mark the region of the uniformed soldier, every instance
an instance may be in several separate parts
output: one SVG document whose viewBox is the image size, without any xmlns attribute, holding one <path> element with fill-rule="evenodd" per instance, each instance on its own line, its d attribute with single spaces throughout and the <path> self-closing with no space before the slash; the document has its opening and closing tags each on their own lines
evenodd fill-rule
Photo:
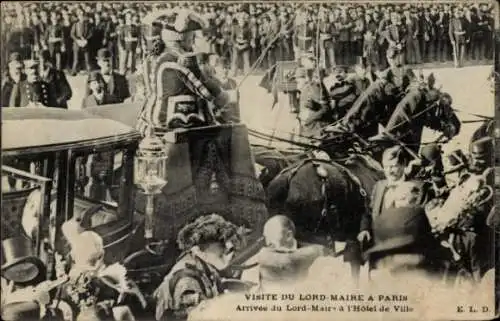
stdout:
<svg viewBox="0 0 500 321">
<path fill-rule="evenodd" d="M 250 30 L 248 24 L 248 16 L 243 13 L 236 16 L 237 22 L 233 29 L 232 40 L 232 44 L 231 75 L 235 77 L 238 67 L 238 62 L 242 60 L 243 66 L 243 70 L 244 74 L 248 73 L 250 69 L 250 45 L 251 35 Z"/>
<path fill-rule="evenodd" d="M 46 107 L 54 107 L 57 105 L 56 98 L 52 89 L 49 84 L 42 80 L 40 76 L 40 69 L 38 60 L 29 60 L 24 63 L 25 68 L 26 80 L 26 93 L 28 102 L 33 103 L 36 105 L 40 104 Z"/>
<path fill-rule="evenodd" d="M 179 232 L 177 239 L 179 247 L 183 253 L 155 292 L 156 302 L 156 320 L 186 320 L 190 311 L 204 301 L 216 297 L 224 292 L 222 281 L 221 271 L 227 266 L 235 251 L 239 241 L 238 227 L 215 213 L 211 215 L 203 216 L 188 224 Z"/>
<path fill-rule="evenodd" d="M 57 70 L 62 70 L 61 60 L 62 62 L 62 54 L 67 50 L 63 41 L 63 30 L 62 26 L 60 22 L 60 17 L 58 12 L 52 11 L 50 17 L 51 23 L 46 29 L 45 36 L 45 40 L 48 45 L 48 49 L 50 54 L 51 61 Z"/>
<path fill-rule="evenodd" d="M 93 26 L 88 20 L 83 10 L 79 9 L 77 12 L 78 20 L 72 27 L 71 32 L 71 37 L 73 41 L 73 63 L 72 74 L 76 75 L 78 71 L 79 59 L 80 53 L 83 53 L 87 71 L 88 72 L 91 70 L 89 46 L 89 41 L 92 37 L 93 33 Z"/>
<path fill-rule="evenodd" d="M 329 95 L 323 83 L 320 75 L 318 75 L 317 62 L 312 51 L 303 56 L 302 65 L 306 73 L 306 77 L 305 84 L 301 87 L 299 113 L 298 118 L 301 123 L 300 131 L 302 136 L 309 137 L 316 137 L 320 135 L 322 129 L 332 122 L 332 118 Z"/>
<path fill-rule="evenodd" d="M 469 41 L 466 22 L 462 12 L 459 8 L 455 8 L 454 17 L 451 19 L 449 27 L 449 36 L 452 46 L 453 52 L 453 56 L 455 67 L 461 67 L 463 64 L 465 52 L 465 46 Z"/>
<path fill-rule="evenodd" d="M 42 50 L 39 57 L 40 65 L 40 72 L 41 80 L 48 84 L 50 91 L 54 94 L 55 98 L 55 104 L 50 107 L 68 108 L 67 102 L 71 99 L 72 95 L 72 90 L 63 71 L 54 67 L 49 50 Z"/>
<path fill-rule="evenodd" d="M 154 67 L 150 74 L 151 83 L 150 87 L 153 91 L 149 96 L 140 117 L 138 127 L 143 134 L 147 133 L 148 129 L 152 129 L 158 136 L 162 136 L 166 132 L 181 128 L 187 128 L 215 124 L 214 115 L 214 110 L 225 106 L 233 102 L 237 102 L 237 94 L 233 91 L 223 91 L 218 83 L 214 83 L 202 78 L 201 72 L 197 62 L 197 54 L 193 52 L 194 32 L 207 26 L 205 21 L 198 15 L 192 12 L 180 11 L 173 24 L 167 25 L 162 37 L 165 44 L 165 50 L 153 63 Z"/>
<path fill-rule="evenodd" d="M 128 70 L 133 73 L 136 69 L 137 54 L 140 50 L 139 42 L 140 38 L 140 27 L 134 23 L 133 18 L 132 11 L 125 12 L 125 24 L 122 31 L 121 36 L 121 44 L 124 50 L 122 53 L 122 59 L 120 59 L 120 65 L 119 69 L 121 74 L 125 75 Z M 130 68 L 129 65 L 129 60 L 130 62 Z"/>
<path fill-rule="evenodd" d="M 113 11 L 109 16 L 109 17 L 105 23 L 104 37 L 103 42 L 104 47 L 110 51 L 112 57 L 111 62 L 111 68 L 114 69 L 117 67 L 118 49 L 118 36 L 117 27 L 118 23 L 116 15 Z"/>
<path fill-rule="evenodd" d="M 309 51 L 312 45 L 312 35 L 308 34 L 307 27 L 307 18 L 305 9 L 300 9 L 295 17 L 294 26 L 295 30 L 294 35 L 294 46 L 295 56 L 298 60 L 302 57 L 305 52 Z"/>
<path fill-rule="evenodd" d="M 250 64 L 253 65 L 256 61 L 260 55 L 260 49 L 261 51 L 260 42 L 260 27 L 256 17 L 255 16 L 251 16 L 249 21 L 250 37 Z"/>
<path fill-rule="evenodd" d="M 352 105 L 359 95 L 355 84 L 352 80 L 352 76 L 349 77 L 345 66 L 337 66 L 334 70 L 334 76 L 335 78 L 333 83 L 329 89 L 329 93 L 331 101 L 331 105 L 333 112 L 333 119 L 337 120 L 343 117 Z"/>
<path fill-rule="evenodd" d="M 319 37 L 320 61 L 322 67 L 328 70 L 336 65 L 336 59 L 334 49 L 334 43 L 332 39 L 334 31 L 334 22 L 330 20 L 325 10 L 320 10 L 318 18 Z"/>
</svg>

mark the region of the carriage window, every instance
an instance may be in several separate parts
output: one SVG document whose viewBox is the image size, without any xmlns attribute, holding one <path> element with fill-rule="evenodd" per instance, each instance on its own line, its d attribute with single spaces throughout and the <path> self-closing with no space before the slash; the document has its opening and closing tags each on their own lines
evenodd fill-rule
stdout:
<svg viewBox="0 0 500 321">
<path fill-rule="evenodd" d="M 83 224 L 88 228 L 94 228 L 115 221 L 119 219 L 118 206 L 120 199 L 120 183 L 124 173 L 122 169 L 122 162 L 124 151 L 118 150 L 98 152 L 77 157 L 75 165 L 75 189 L 74 210 L 73 215 L 80 218 Z"/>
<path fill-rule="evenodd" d="M 76 162 L 75 193 L 76 196 L 81 196 L 90 200 L 98 202 L 103 202 L 117 207 L 119 199 L 120 180 L 122 176 L 122 163 L 123 151 L 105 151 L 86 155 L 77 158 Z"/>
<path fill-rule="evenodd" d="M 31 155 L 27 157 L 6 157 L 2 159 L 2 164 L 19 170 L 40 176 L 47 177 L 53 179 L 53 189 L 55 189 L 57 180 L 56 155 L 52 154 L 48 155 Z M 2 192 L 18 192 L 34 188 L 36 184 L 32 181 L 21 177 L 11 175 L 7 172 L 2 171 Z"/>
</svg>

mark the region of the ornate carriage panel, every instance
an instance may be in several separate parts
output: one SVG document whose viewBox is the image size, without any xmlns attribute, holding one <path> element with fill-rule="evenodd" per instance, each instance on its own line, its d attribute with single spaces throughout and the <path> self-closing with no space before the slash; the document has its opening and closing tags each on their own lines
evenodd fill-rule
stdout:
<svg viewBox="0 0 500 321">
<path fill-rule="evenodd" d="M 256 177 L 249 146 L 247 130 L 244 125 L 227 125 L 225 126 L 210 126 L 172 133 L 172 145 L 169 151 L 167 178 L 168 182 L 163 191 L 156 199 L 155 210 L 155 238 L 168 241 L 168 250 L 174 258 L 177 253 L 175 239 L 180 229 L 187 223 L 202 215 L 213 213 L 218 213 L 236 224 L 244 226 L 252 230 L 251 240 L 255 240 L 267 218 L 267 212 L 264 189 Z M 143 195 L 139 194 L 137 200 L 137 208 L 140 212 L 144 211 L 146 201 Z"/>
</svg>

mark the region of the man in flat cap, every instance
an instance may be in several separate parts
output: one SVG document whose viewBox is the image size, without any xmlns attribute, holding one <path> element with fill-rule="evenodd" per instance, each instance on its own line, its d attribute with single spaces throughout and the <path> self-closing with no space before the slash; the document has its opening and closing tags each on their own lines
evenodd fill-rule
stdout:
<svg viewBox="0 0 500 321">
<path fill-rule="evenodd" d="M 172 25 L 167 25 L 162 37 L 165 44 L 165 50 L 156 60 L 150 75 L 152 92 L 148 99 L 141 113 L 138 125 L 139 130 L 144 134 L 151 128 L 157 136 L 162 136 L 166 133 L 180 128 L 190 128 L 215 124 L 215 112 L 229 104 L 238 100 L 235 92 L 222 90 L 219 84 L 203 78 L 197 60 L 197 54 L 193 50 L 195 31 L 206 28 L 207 24 L 201 16 L 189 11 L 181 10 L 177 15 Z"/>
</svg>

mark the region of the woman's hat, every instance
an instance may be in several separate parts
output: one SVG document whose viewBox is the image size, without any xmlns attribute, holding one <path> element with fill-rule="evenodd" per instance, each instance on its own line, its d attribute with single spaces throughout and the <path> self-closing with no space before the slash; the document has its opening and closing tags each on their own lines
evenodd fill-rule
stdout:
<svg viewBox="0 0 500 321">
<path fill-rule="evenodd" d="M 2 242 L 3 262 L 1 269 L 2 276 L 6 279 L 18 283 L 27 283 L 36 279 L 45 273 L 46 269 L 44 264 L 33 252 L 32 240 L 22 236 L 7 239 Z"/>
</svg>

